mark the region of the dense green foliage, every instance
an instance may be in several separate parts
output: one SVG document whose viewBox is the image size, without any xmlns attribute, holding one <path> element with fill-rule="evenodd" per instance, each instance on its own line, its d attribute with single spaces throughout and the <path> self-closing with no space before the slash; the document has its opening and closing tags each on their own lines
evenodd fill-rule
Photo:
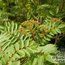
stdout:
<svg viewBox="0 0 65 65">
<path fill-rule="evenodd" d="M 65 1 L 63 0 L 0 0 L 0 19 L 4 20 L 8 20 L 8 19 L 21 22 L 25 20 L 31 19 L 35 19 L 38 20 L 39 18 L 43 18 L 43 19 L 49 16 L 54 17 L 62 18 L 65 17 L 65 12 L 64 14 L 65 10 Z"/>
<path fill-rule="evenodd" d="M 55 45 L 53 44 L 48 44 L 50 40 L 51 42 L 51 38 L 55 37 L 53 36 L 59 33 L 61 33 L 61 29 L 65 27 L 65 24 L 60 22 L 61 21 L 57 22 L 54 22 L 50 20 L 45 20 L 45 22 L 41 24 L 36 24 L 39 22 L 32 20 L 29 21 L 26 21 L 21 24 L 21 25 L 12 21 L 11 23 L 9 22 L 5 22 L 1 25 L 0 26 L 0 65 L 42 65 L 46 64 L 44 65 L 48 64 L 46 63 L 47 61 L 58 65 L 58 63 L 53 59 L 52 55 L 56 53 L 57 49 Z M 35 31 L 34 40 L 32 36 Z M 33 29 L 34 31 L 32 34 Z M 42 34 L 43 36 L 40 35 Z"/>
<path fill-rule="evenodd" d="M 64 43 L 60 40 L 64 39 L 65 35 L 65 24 L 64 20 L 65 14 L 65 0 L 0 0 L 0 65 L 59 65 L 59 62 L 56 61 L 54 57 L 57 52 L 58 54 L 57 45 L 59 43 Z M 54 42 L 51 40 L 55 40 Z M 62 36 L 59 36 L 60 35 Z"/>
</svg>

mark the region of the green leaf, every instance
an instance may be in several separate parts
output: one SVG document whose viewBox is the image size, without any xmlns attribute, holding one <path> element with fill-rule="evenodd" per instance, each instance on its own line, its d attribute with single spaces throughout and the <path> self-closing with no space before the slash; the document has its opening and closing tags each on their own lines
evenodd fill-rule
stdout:
<svg viewBox="0 0 65 65">
<path fill-rule="evenodd" d="M 43 48 L 42 46 L 42 51 L 45 53 L 56 53 L 57 51 L 57 49 L 55 45 L 51 44 L 49 44 L 45 45 Z"/>
<path fill-rule="evenodd" d="M 44 57 L 42 56 L 41 55 L 38 59 L 38 65 L 44 65 L 44 59 L 43 61 Z"/>
<path fill-rule="evenodd" d="M 34 58 L 32 65 L 37 65 L 38 58 L 37 60 L 37 58 Z"/>
<path fill-rule="evenodd" d="M 58 62 L 55 62 L 57 61 L 53 58 L 54 57 L 48 54 L 45 56 L 45 58 L 46 60 L 52 63 L 58 64 Z"/>
</svg>

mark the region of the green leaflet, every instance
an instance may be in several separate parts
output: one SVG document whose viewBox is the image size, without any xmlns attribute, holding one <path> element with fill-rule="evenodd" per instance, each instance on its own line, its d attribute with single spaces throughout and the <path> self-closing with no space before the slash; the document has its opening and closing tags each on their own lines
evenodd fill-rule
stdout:
<svg viewBox="0 0 65 65">
<path fill-rule="evenodd" d="M 44 65 L 44 57 L 42 56 L 41 55 L 38 59 L 38 65 Z"/>
<path fill-rule="evenodd" d="M 37 65 L 38 58 L 37 60 L 37 58 L 34 58 L 32 65 Z"/>
<path fill-rule="evenodd" d="M 58 64 L 58 62 L 56 62 L 53 58 L 53 56 L 52 56 L 48 54 L 48 55 L 45 56 L 45 59 L 50 62 L 53 63 Z"/>
</svg>

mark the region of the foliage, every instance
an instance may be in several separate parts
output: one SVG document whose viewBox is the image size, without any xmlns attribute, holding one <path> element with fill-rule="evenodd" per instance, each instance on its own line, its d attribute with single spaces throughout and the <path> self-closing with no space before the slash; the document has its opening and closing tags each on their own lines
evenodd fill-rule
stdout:
<svg viewBox="0 0 65 65">
<path fill-rule="evenodd" d="M 56 44 L 57 42 L 58 44 L 57 39 L 60 37 L 58 36 L 64 34 L 63 36 L 65 36 L 65 24 L 63 21 L 64 21 L 65 13 L 65 0 L 0 0 L 0 65 L 59 65 L 58 61 L 57 63 L 56 61 L 53 57 L 57 52 L 58 51 L 57 48 Z M 51 42 L 52 40 L 52 43 L 56 43 L 55 44 L 51 44 Z M 62 43 L 61 39 L 59 43 Z M 53 42 L 52 39 L 56 40 Z"/>
<path fill-rule="evenodd" d="M 26 20 L 33 19 L 38 20 L 40 18 L 44 19 L 45 18 L 48 16 L 53 17 L 61 18 L 62 19 L 65 15 L 64 11 L 65 13 L 65 7 L 64 9 L 65 3 L 65 1 L 63 0 L 43 0 L 45 1 L 41 0 L 0 0 L 0 12 L 1 10 L 0 16 L 1 14 L 0 19 L 1 17 L 3 21 L 3 19 L 8 20 L 8 19 L 21 22 Z M 5 13 L 6 15 L 4 18 Z"/>
<path fill-rule="evenodd" d="M 51 41 L 51 40 L 55 35 L 59 33 L 60 34 L 61 34 L 61 30 L 64 26 L 65 28 L 65 24 L 63 23 L 62 22 L 60 19 L 55 20 L 55 18 L 50 18 L 52 19 L 46 19 L 45 22 L 42 23 L 42 24 L 37 21 L 32 20 L 23 22 L 21 25 L 21 30 L 20 30 L 22 34 L 26 35 L 30 34 L 31 35 L 32 34 L 31 38 L 32 37 L 35 41 L 36 39 L 37 43 L 41 43 L 43 45 L 50 41 Z"/>
<path fill-rule="evenodd" d="M 47 20 L 42 24 L 38 24 L 38 22 L 33 20 L 29 20 L 31 21 L 26 21 L 21 24 L 21 25 L 17 23 L 12 21 L 11 23 L 9 22 L 5 22 L 1 25 L 0 26 L 0 65 L 42 65 L 46 64 L 46 61 L 49 62 L 56 64 L 58 64 L 58 62 L 56 62 L 53 58 L 53 53 L 54 55 L 57 51 L 57 49 L 55 45 L 54 44 L 47 44 L 47 42 L 50 43 L 49 42 L 53 36 L 59 33 L 61 33 L 61 29 L 65 27 L 65 25 L 63 23 L 59 22 L 54 22 Z M 20 27 L 22 27 L 23 27 L 26 32 L 27 30 L 28 35 L 27 33 L 26 35 L 21 32 L 23 31 L 19 31 L 23 29 Z M 32 33 L 33 30 L 36 30 L 34 31 L 36 35 L 34 35 L 35 37 L 33 38 L 37 38 L 36 39 L 35 41 L 32 37 L 32 34 L 29 33 Z M 39 44 L 40 37 L 42 32 L 46 32 L 45 33 L 45 36 L 44 33 L 43 34 L 42 33 L 43 37 L 40 38 L 43 40 L 43 43 L 41 40 Z M 38 34 L 40 35 L 37 36 L 37 34 Z M 43 44 L 45 43 L 48 45 Z M 37 39 L 38 38 L 38 41 Z"/>
</svg>

